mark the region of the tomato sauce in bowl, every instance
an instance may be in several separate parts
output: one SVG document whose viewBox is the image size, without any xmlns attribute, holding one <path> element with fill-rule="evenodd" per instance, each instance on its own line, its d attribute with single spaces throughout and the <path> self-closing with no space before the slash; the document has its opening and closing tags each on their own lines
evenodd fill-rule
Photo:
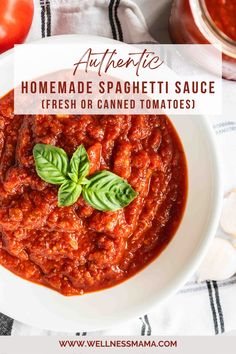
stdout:
<svg viewBox="0 0 236 354">
<path fill-rule="evenodd" d="M 157 257 L 170 241 L 181 221 L 186 201 L 187 189 L 187 171 L 185 155 L 179 138 L 168 117 L 161 115 L 122 115 L 110 116 L 104 115 L 44 116 L 40 115 L 30 116 L 18 116 L 13 114 L 13 92 L 0 99 L 0 264 L 22 278 L 47 286 L 65 295 L 77 295 L 113 286 L 125 280 L 139 271 Z M 138 195 L 130 205 L 117 211 L 103 212 L 95 210 L 80 197 L 74 205 L 67 207 L 58 207 L 57 200 L 58 187 L 42 181 L 36 173 L 32 150 L 36 143 L 50 144 L 63 148 L 70 157 L 81 143 L 86 147 L 90 162 L 90 174 L 105 169 L 113 172 L 128 181 Z"/>
</svg>

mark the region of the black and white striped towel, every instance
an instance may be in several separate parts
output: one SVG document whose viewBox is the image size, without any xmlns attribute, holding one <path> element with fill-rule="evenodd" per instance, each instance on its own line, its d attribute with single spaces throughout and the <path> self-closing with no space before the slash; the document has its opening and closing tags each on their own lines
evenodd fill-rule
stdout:
<svg viewBox="0 0 236 354">
<path fill-rule="evenodd" d="M 154 312 L 143 316 L 123 325 L 95 334 L 114 335 L 177 335 L 218 334 L 236 329 L 236 306 L 234 302 L 236 298 L 236 275 L 230 279 L 220 282 L 211 281 L 198 284 L 193 281 L 188 282 L 184 288 L 159 309 Z M 138 6 L 130 0 L 35 0 L 35 13 L 32 28 L 27 40 L 31 40 L 58 34 L 90 34 L 104 36 L 131 43 L 149 42 L 153 40 L 148 31 L 144 17 Z M 236 112 L 235 96 L 231 95 L 233 83 L 225 83 L 225 96 L 231 100 L 227 105 L 229 112 L 221 117 L 213 118 L 212 123 L 216 132 L 220 149 L 224 157 L 223 166 L 226 177 L 225 191 L 236 187 Z M 58 333 L 33 328 L 0 314 L 0 335 L 54 335 Z M 78 332 L 77 335 L 83 336 L 91 334 L 84 332 Z"/>
</svg>

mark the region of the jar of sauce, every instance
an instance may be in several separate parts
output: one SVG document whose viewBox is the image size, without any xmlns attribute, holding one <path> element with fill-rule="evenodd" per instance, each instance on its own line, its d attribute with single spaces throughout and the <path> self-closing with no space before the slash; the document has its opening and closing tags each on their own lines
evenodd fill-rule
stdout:
<svg viewBox="0 0 236 354">
<path fill-rule="evenodd" d="M 171 14 L 169 24 L 169 30 L 172 41 L 178 44 L 211 44 L 218 48 L 221 48 L 222 54 L 222 69 L 223 77 L 230 80 L 236 80 L 236 0 L 174 0 L 172 6 Z"/>
</svg>

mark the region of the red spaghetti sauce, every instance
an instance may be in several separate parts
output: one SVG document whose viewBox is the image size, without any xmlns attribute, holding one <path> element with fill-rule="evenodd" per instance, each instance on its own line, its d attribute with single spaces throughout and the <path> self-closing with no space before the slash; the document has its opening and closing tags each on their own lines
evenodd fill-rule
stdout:
<svg viewBox="0 0 236 354">
<path fill-rule="evenodd" d="M 74 295 L 97 290 L 112 286 L 128 278 L 140 270 L 158 256 L 172 238 L 182 218 L 186 199 L 187 187 L 187 177 L 185 156 L 179 139 L 172 125 L 166 116 L 131 115 L 101 116 L 88 115 L 63 117 L 59 116 L 13 116 L 13 96 L 11 92 L 0 101 L 0 264 L 21 277 L 54 289 L 65 295 Z M 45 143 L 62 147 L 70 157 L 80 144 L 84 144 L 90 159 L 90 173 L 103 169 L 107 169 L 126 179 L 140 195 L 126 208 L 112 212 L 102 212 L 95 210 L 81 198 L 71 207 L 57 207 L 57 186 L 45 183 L 36 175 L 32 149 L 36 143 Z"/>
<path fill-rule="evenodd" d="M 217 27 L 219 29 L 230 38 L 236 41 L 236 1 L 234 0 L 205 0 L 205 3 L 209 13 L 213 21 Z"/>
</svg>

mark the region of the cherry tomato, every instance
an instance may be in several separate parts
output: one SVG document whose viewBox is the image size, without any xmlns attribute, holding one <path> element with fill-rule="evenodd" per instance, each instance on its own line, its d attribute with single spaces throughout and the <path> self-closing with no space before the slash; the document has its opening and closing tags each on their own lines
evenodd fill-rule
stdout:
<svg viewBox="0 0 236 354">
<path fill-rule="evenodd" d="M 28 33 L 32 23 L 34 8 L 33 4 L 33 0 L 0 0 L 0 53 L 1 53 L 11 48 L 16 44 L 21 44 L 25 39 Z"/>
</svg>

